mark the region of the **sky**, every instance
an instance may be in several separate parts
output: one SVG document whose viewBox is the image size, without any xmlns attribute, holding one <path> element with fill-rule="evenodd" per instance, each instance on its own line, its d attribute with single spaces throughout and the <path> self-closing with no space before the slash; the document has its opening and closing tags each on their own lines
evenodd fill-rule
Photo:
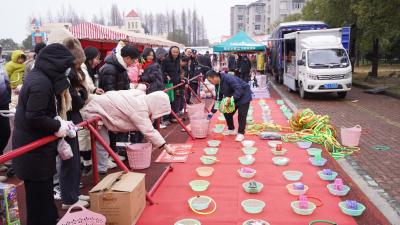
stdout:
<svg viewBox="0 0 400 225">
<path fill-rule="evenodd" d="M 93 14 L 99 14 L 100 10 L 103 10 L 104 14 L 108 16 L 112 2 L 116 2 L 120 10 L 126 13 L 133 9 L 139 12 L 145 13 L 152 12 L 163 12 L 174 9 L 180 11 L 183 9 L 196 8 L 199 14 L 204 16 L 204 18 L 207 34 L 209 39 L 216 39 L 223 35 L 228 35 L 230 32 L 230 7 L 237 4 L 247 4 L 256 0 L 20 0 L 16 1 L 6 0 L 0 0 L 0 39 L 11 38 L 19 44 L 25 39 L 28 33 L 27 26 L 29 17 L 40 15 L 45 18 L 48 11 L 51 11 L 54 16 L 63 4 L 67 8 L 69 4 L 76 10 L 78 15 L 83 14 L 90 21 Z"/>
</svg>

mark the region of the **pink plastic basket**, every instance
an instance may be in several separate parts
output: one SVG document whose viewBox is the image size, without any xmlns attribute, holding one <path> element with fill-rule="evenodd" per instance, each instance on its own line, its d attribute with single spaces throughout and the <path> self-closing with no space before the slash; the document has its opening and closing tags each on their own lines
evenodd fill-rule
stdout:
<svg viewBox="0 0 400 225">
<path fill-rule="evenodd" d="M 189 119 L 201 119 L 203 118 L 205 114 L 204 111 L 205 107 L 205 103 L 203 102 L 201 102 L 201 103 L 189 105 L 187 105 L 187 111 Z"/>
<path fill-rule="evenodd" d="M 209 120 L 205 119 L 193 119 L 195 120 L 191 120 L 191 131 L 194 138 L 206 138 L 208 134 L 209 128 Z"/>
<path fill-rule="evenodd" d="M 361 131 L 362 129 L 360 125 L 356 125 L 355 127 L 349 128 L 342 127 L 341 130 L 341 135 L 342 145 L 350 147 L 354 147 L 359 145 L 360 135 L 361 137 Z"/>
<path fill-rule="evenodd" d="M 129 165 L 131 169 L 144 169 L 150 167 L 151 161 L 152 148 L 152 144 L 150 143 L 136 143 L 138 144 L 134 144 L 128 145 L 126 149 L 128 158 Z"/>
<path fill-rule="evenodd" d="M 83 225 L 81 224 L 90 225 L 104 225 L 106 224 L 106 220 L 105 216 L 102 215 L 91 211 L 82 207 L 83 206 L 77 205 L 72 205 L 68 210 L 64 216 L 57 224 L 58 225 Z M 78 208 L 82 210 L 81 211 L 71 212 L 72 208 L 73 210 L 74 208 Z"/>
</svg>

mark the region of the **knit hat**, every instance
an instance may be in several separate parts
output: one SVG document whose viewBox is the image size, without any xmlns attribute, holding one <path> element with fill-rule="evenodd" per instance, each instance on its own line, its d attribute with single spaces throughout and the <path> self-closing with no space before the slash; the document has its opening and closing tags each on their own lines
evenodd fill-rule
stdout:
<svg viewBox="0 0 400 225">
<path fill-rule="evenodd" d="M 164 48 L 161 47 L 157 48 L 157 49 L 155 53 L 157 59 L 159 59 L 163 57 L 167 57 L 166 56 L 168 53 Z"/>
<path fill-rule="evenodd" d="M 86 58 L 85 53 L 78 39 L 77 39 L 73 37 L 69 37 L 63 40 L 63 44 L 71 53 L 75 58 L 74 63 L 74 64 L 78 64 L 80 65 L 85 62 Z"/>
<path fill-rule="evenodd" d="M 84 49 L 85 57 L 86 55 L 86 60 L 92 60 L 96 58 L 100 53 L 98 49 L 94 47 L 90 46 Z"/>
<path fill-rule="evenodd" d="M 53 31 L 48 35 L 48 39 L 47 44 L 49 45 L 54 43 L 58 43 L 62 44 L 65 39 L 69 37 L 73 37 L 73 34 L 68 30 L 64 28 L 60 29 L 58 29 Z"/>
</svg>

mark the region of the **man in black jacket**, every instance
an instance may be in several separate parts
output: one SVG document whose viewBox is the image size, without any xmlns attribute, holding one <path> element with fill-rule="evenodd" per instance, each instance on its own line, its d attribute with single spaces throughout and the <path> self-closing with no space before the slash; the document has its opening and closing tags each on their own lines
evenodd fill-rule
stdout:
<svg viewBox="0 0 400 225">
<path fill-rule="evenodd" d="M 239 71 L 239 75 L 242 80 L 247 83 L 250 81 L 251 77 L 250 73 L 251 69 L 251 63 L 249 59 L 246 55 L 245 55 L 241 57 L 241 59 L 238 64 Z"/>
<path fill-rule="evenodd" d="M 113 54 L 110 56 L 106 57 L 105 61 L 105 65 L 103 65 L 99 72 L 99 87 L 103 89 L 105 92 L 115 90 L 128 90 L 130 82 L 127 72 L 127 67 L 133 64 L 139 56 L 139 51 L 135 47 L 127 45 L 121 49 L 121 54 Z"/>
<path fill-rule="evenodd" d="M 180 52 L 179 47 L 175 46 L 172 46 L 169 51 L 168 55 L 165 60 L 164 60 L 162 69 L 164 76 L 164 81 L 165 83 L 170 82 L 174 85 L 178 85 L 181 81 L 180 72 L 180 56 L 179 58 Z M 181 103 L 182 100 L 183 102 L 183 94 L 182 94 L 180 89 L 176 89 L 174 92 L 174 101 L 171 103 L 172 109 L 175 113 L 179 113 L 179 107 Z M 176 118 L 171 118 L 171 122 L 176 122 Z"/>
<path fill-rule="evenodd" d="M 12 147 L 15 149 L 33 142 L 44 137 L 54 134 L 59 137 L 65 137 L 72 123 L 61 119 L 55 120 L 56 116 L 67 110 L 64 102 L 68 100 L 61 97 L 67 95 L 70 84 L 66 75 L 73 64 L 74 58 L 68 49 L 60 44 L 51 44 L 43 49 L 37 57 L 34 68 L 24 81 L 19 97 L 15 118 L 15 126 L 12 141 Z M 27 219 L 27 225 L 56 225 L 58 217 L 57 209 L 54 203 L 53 188 L 53 177 L 56 171 L 57 141 L 53 141 L 32 151 L 13 159 L 13 164 L 16 174 L 19 179 L 24 180 L 25 191 L 26 195 Z M 56 99 L 65 99 L 58 101 Z"/>
</svg>

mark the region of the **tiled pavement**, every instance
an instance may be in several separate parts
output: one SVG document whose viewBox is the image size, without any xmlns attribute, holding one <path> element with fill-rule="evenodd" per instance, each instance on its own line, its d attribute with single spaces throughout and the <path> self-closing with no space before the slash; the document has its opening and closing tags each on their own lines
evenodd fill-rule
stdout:
<svg viewBox="0 0 400 225">
<path fill-rule="evenodd" d="M 335 94 L 329 94 L 315 95 L 306 100 L 300 98 L 298 93 L 289 93 L 284 86 L 278 85 L 274 85 L 278 90 L 299 109 L 310 108 L 318 114 L 329 115 L 332 123 L 337 127 L 340 133 L 340 127 L 352 127 L 356 125 L 361 125 L 362 129 L 362 134 L 360 142 L 361 151 L 346 158 L 347 161 L 367 183 L 371 187 L 393 207 L 400 216 L 400 100 L 382 95 L 372 95 L 364 93 L 362 89 L 354 88 L 352 90 L 344 100 L 338 99 Z M 375 145 L 385 145 L 391 148 L 389 151 L 379 151 L 370 149 Z"/>
</svg>

